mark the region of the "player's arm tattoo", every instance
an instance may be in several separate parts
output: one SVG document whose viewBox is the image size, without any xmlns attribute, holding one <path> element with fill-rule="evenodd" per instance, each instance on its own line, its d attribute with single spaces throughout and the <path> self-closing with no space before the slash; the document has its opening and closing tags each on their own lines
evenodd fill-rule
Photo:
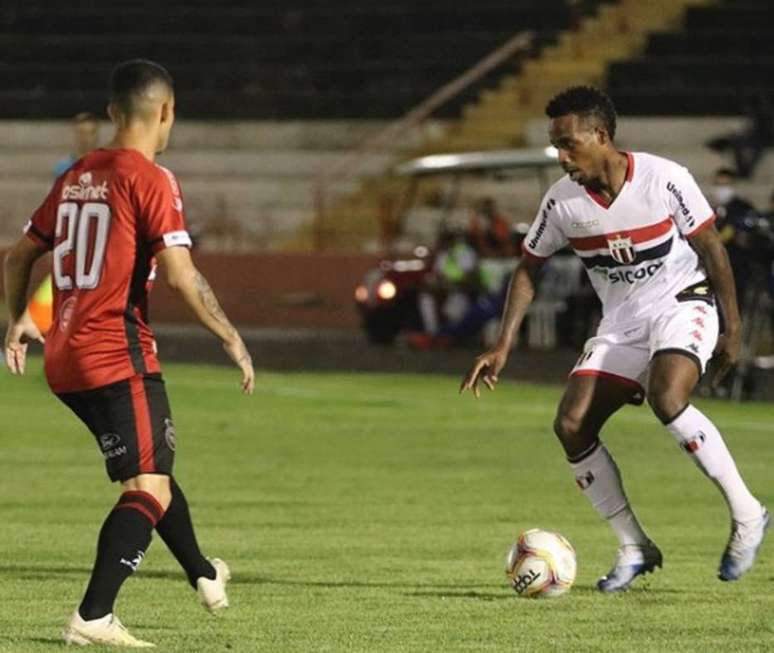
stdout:
<svg viewBox="0 0 774 653">
<path fill-rule="evenodd" d="M 211 287 L 206 279 L 197 270 L 194 280 L 199 297 L 207 310 L 212 317 L 225 326 L 232 332 L 236 331 L 223 311 Z"/>
</svg>

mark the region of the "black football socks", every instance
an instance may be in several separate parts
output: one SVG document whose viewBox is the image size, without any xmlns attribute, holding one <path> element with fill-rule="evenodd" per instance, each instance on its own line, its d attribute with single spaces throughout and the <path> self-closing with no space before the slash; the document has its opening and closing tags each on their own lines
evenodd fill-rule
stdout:
<svg viewBox="0 0 774 653">
<path fill-rule="evenodd" d="M 122 584 L 139 566 L 151 541 L 152 530 L 164 513 L 161 506 L 151 494 L 141 491 L 128 491 L 123 493 L 103 524 L 98 539 L 97 554 L 91 578 L 79 610 L 80 616 L 85 620 L 91 620 L 103 617 L 112 612 L 115 600 Z"/>
<path fill-rule="evenodd" d="M 212 580 L 216 578 L 216 571 L 209 561 L 204 557 L 199 548 L 193 526 L 186 498 L 181 489 L 174 478 L 170 478 L 172 498 L 169 506 L 163 517 L 156 525 L 156 530 L 180 564 L 184 570 L 192 587 L 196 589 L 196 582 L 198 578 L 203 577 Z"/>
</svg>

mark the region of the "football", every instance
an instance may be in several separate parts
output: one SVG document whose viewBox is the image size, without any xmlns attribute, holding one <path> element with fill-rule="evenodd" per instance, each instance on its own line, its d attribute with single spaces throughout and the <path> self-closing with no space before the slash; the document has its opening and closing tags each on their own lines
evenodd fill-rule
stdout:
<svg viewBox="0 0 774 653">
<path fill-rule="evenodd" d="M 557 597 L 567 592 L 575 580 L 577 567 L 575 551 L 570 543 L 561 535 L 557 533 L 538 529 L 533 529 L 523 532 L 509 550 L 506 560 L 506 573 L 511 585 L 520 597 L 547 598 Z"/>
</svg>

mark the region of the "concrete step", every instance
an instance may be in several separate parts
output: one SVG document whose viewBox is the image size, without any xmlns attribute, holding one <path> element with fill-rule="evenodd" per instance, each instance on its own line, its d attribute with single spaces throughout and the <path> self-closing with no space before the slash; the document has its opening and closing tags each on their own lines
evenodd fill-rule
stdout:
<svg viewBox="0 0 774 653">
<path fill-rule="evenodd" d="M 191 148 L 253 150 L 257 149 L 302 150 L 349 150 L 359 146 L 365 139 L 377 133 L 386 126 L 388 122 L 377 120 L 308 121 L 213 121 L 209 122 L 180 120 L 175 125 L 170 146 L 171 150 Z M 69 121 L 12 121 L 0 121 L 0 148 L 19 147 L 34 149 L 55 150 L 65 153 L 72 147 L 72 127 Z M 434 137 L 443 132 L 446 121 L 429 121 L 399 138 L 387 143 L 389 149 L 405 150 L 417 147 L 427 138 Z M 106 121 L 101 123 L 101 141 L 106 142 L 112 135 L 112 126 Z"/>
<path fill-rule="evenodd" d="M 291 177 L 298 178 L 314 178 L 322 171 L 331 171 L 347 159 L 347 153 L 337 150 L 269 150 L 185 149 L 175 148 L 158 158 L 159 163 L 169 168 L 183 181 L 193 177 L 211 178 L 258 177 L 273 179 Z M 54 163 L 62 158 L 62 152 L 48 149 L 42 150 L 15 147 L 0 149 L 0 176 L 51 179 Z M 360 162 L 354 170 L 360 176 L 377 175 L 390 166 L 395 157 L 395 153 L 377 152 Z"/>
</svg>

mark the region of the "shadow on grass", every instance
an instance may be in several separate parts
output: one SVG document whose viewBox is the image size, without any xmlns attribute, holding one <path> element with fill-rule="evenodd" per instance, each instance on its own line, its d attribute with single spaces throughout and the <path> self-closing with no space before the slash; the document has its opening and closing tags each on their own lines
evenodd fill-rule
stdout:
<svg viewBox="0 0 774 653">
<path fill-rule="evenodd" d="M 403 596 L 410 597 L 426 597 L 446 599 L 447 598 L 453 598 L 472 599 L 480 601 L 511 600 L 517 598 L 515 594 L 506 592 L 502 593 L 489 593 L 473 591 L 452 591 L 421 591 L 404 593 Z"/>
<path fill-rule="evenodd" d="M 28 637 L 16 638 L 0 636 L 0 642 L 7 642 L 16 644 L 24 642 L 54 646 L 58 648 L 66 646 L 62 638 L 48 637 Z"/>
<path fill-rule="evenodd" d="M 229 583 L 233 585 L 269 585 L 326 588 L 392 588 L 440 590 L 447 589 L 451 591 L 465 589 L 488 587 L 486 584 L 478 583 L 461 584 L 457 583 L 428 583 L 386 582 L 347 580 L 301 580 L 276 578 L 248 573 L 236 573 Z M 92 569 L 84 567 L 67 567 L 0 564 L 0 572 L 4 577 L 27 580 L 45 579 L 55 576 L 73 576 L 86 577 L 90 575 Z M 186 581 L 182 571 L 162 570 L 142 570 L 138 571 L 138 578 L 148 578 L 181 581 Z M 501 585 L 493 585 L 490 587 L 501 587 Z"/>
</svg>

